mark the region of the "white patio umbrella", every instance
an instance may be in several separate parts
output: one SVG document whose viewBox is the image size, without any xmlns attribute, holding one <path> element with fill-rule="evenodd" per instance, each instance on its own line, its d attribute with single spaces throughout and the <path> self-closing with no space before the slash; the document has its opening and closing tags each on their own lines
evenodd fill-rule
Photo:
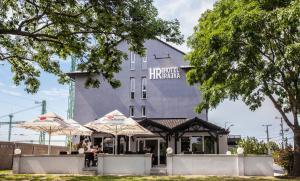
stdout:
<svg viewBox="0 0 300 181">
<path fill-rule="evenodd" d="M 111 134 L 115 136 L 115 141 L 116 147 L 117 149 L 117 136 L 120 135 L 132 136 L 135 135 L 153 135 L 153 133 L 139 125 L 138 123 L 131 118 L 128 118 L 122 114 L 122 113 L 117 110 L 116 110 L 107 114 L 103 117 L 97 120 L 91 122 L 85 125 L 85 126 L 95 130 L 99 132 L 103 132 Z"/>
<path fill-rule="evenodd" d="M 51 135 L 66 135 L 70 137 L 73 136 L 78 135 L 82 135 L 87 136 L 91 135 L 93 131 L 79 124 L 79 123 L 72 119 L 69 119 L 64 122 L 67 124 L 67 127 L 66 127 L 52 133 L 54 134 Z M 70 153 L 72 150 L 72 143 L 71 141 L 70 148 Z"/>
<path fill-rule="evenodd" d="M 49 136 L 48 147 L 48 154 L 50 154 L 51 145 L 50 144 L 51 138 L 51 134 L 56 131 L 58 131 L 66 127 L 67 127 L 67 125 L 64 121 L 63 118 L 54 113 L 50 112 L 39 116 L 33 120 L 27 121 L 16 126 L 20 128 L 30 129 L 36 131 L 43 132 L 47 132 Z"/>
</svg>

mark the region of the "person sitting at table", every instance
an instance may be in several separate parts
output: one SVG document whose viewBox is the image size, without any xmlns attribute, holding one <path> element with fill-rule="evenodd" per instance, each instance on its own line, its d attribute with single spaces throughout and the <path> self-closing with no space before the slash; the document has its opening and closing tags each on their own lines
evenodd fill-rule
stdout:
<svg viewBox="0 0 300 181">
<path fill-rule="evenodd" d="M 87 162 L 87 166 L 89 167 L 91 162 L 92 162 L 92 166 L 95 166 L 95 159 L 96 149 L 94 149 L 92 145 L 91 145 L 87 151 L 85 153 Z"/>
</svg>

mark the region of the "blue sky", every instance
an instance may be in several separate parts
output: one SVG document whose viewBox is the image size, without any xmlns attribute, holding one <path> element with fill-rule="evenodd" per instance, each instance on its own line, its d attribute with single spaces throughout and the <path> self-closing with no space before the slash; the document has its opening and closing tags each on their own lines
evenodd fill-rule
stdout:
<svg viewBox="0 0 300 181">
<path fill-rule="evenodd" d="M 5 63 L 2 67 L 0 64 L 0 122 L 8 121 L 8 116 L 2 117 L 4 115 L 31 107 L 36 106 L 35 101 L 47 100 L 47 111 L 55 112 L 65 118 L 67 114 L 68 85 L 62 85 L 58 83 L 56 77 L 47 73 L 42 73 L 40 78 L 41 85 L 38 93 L 34 95 L 28 94 L 24 91 L 24 86 L 20 86 L 16 87 L 11 80 L 12 76 L 9 65 Z M 278 112 L 274 109 L 270 101 L 266 101 L 261 108 L 252 113 L 243 102 L 239 101 L 233 102 L 229 101 L 225 101 L 215 109 L 209 111 L 209 120 L 214 123 L 224 127 L 226 121 L 230 121 L 234 125 L 231 129 L 231 134 L 238 134 L 244 137 L 249 136 L 255 136 L 261 140 L 265 140 L 266 134 L 262 124 L 273 124 L 270 128 L 270 135 L 272 141 L 280 142 L 279 129 L 280 131 L 279 120 L 275 120 L 275 116 L 279 116 Z M 196 24 L 201 14 L 206 10 L 211 8 L 216 0 L 154 0 L 154 5 L 158 8 L 159 16 L 165 19 L 172 19 L 177 18 L 181 24 L 181 30 L 185 38 L 193 33 L 193 28 Z M 38 133 L 23 129 L 13 128 L 12 141 L 23 141 L 38 140 Z M 41 107 L 40 107 L 14 115 L 13 121 L 29 120 L 41 113 Z M 8 125 L 0 125 L 0 140 L 7 140 L 8 134 Z M 53 137 L 53 144 L 64 145 L 64 137 Z M 70 61 L 65 61 L 61 63 L 62 69 L 67 72 L 70 68 Z M 185 44 L 179 46 L 175 45 L 178 48 L 186 52 L 190 51 Z M 292 138 L 292 132 L 289 131 L 286 136 Z"/>
</svg>

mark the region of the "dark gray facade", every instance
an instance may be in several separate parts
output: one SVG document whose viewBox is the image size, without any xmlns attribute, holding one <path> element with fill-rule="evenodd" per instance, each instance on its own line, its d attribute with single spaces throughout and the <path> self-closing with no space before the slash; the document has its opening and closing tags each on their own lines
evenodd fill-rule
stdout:
<svg viewBox="0 0 300 181">
<path fill-rule="evenodd" d="M 131 71 L 131 54 L 128 50 L 128 46 L 126 42 L 119 43 L 119 49 L 128 53 L 129 59 L 122 62 L 122 71 L 116 75 L 116 78 L 121 81 L 122 86 L 114 90 L 105 80 L 98 89 L 94 88 L 87 89 L 83 86 L 86 78 L 84 74 L 72 74 L 75 81 L 75 96 L 74 119 L 83 124 L 94 120 L 116 109 L 123 113 L 124 115 L 129 116 L 129 109 L 131 105 L 134 109 L 134 118 L 138 118 L 142 117 L 142 107 L 145 107 L 145 111 L 146 117 L 153 118 L 192 118 L 196 116 L 206 120 L 208 115 L 204 112 L 199 115 L 195 113 L 194 109 L 201 99 L 200 93 L 196 86 L 189 86 L 186 80 L 185 74 L 188 63 L 183 60 L 184 53 L 159 40 L 147 40 L 144 45 L 147 49 L 147 62 L 143 62 L 142 57 L 135 55 L 135 69 Z M 135 84 L 134 99 L 131 99 L 130 90 L 131 89 L 130 78 L 135 78 Z M 142 78 L 146 77 L 146 99 L 142 99 Z M 163 73 L 165 70 L 166 74 Z"/>
</svg>

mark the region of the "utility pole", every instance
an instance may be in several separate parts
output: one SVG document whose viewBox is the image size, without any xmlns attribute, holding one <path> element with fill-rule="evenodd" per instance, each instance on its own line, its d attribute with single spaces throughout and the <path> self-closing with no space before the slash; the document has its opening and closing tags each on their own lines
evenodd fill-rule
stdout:
<svg viewBox="0 0 300 181">
<path fill-rule="evenodd" d="M 266 127 L 267 140 L 268 154 L 270 154 L 269 140 L 269 127 L 273 125 L 269 124 L 265 124 L 267 125 L 261 125 L 265 127 Z"/>
<path fill-rule="evenodd" d="M 282 138 L 281 147 L 283 151 L 284 148 L 284 143 L 285 139 L 284 136 L 283 123 L 282 117 L 280 118 L 281 122 L 280 125 L 281 127 L 280 134 Z"/>
<path fill-rule="evenodd" d="M 45 132 L 40 132 L 39 141 L 40 144 L 45 144 Z M 46 112 L 46 100 L 42 100 L 42 102 L 37 102 L 40 103 L 41 103 L 42 108 L 41 113 L 41 114 L 45 114 Z"/>
<path fill-rule="evenodd" d="M 12 125 L 12 120 L 13 116 L 11 113 L 9 116 L 9 128 L 8 139 L 9 143 L 11 141 L 11 137 Z"/>
<path fill-rule="evenodd" d="M 288 130 L 287 128 L 285 131 L 283 125 L 283 121 L 282 117 L 277 117 L 276 115 L 275 119 L 280 119 L 281 123 L 280 124 L 281 130 L 280 128 L 281 142 L 281 148 L 283 151 L 285 142 L 284 132 L 287 132 Z"/>
</svg>

